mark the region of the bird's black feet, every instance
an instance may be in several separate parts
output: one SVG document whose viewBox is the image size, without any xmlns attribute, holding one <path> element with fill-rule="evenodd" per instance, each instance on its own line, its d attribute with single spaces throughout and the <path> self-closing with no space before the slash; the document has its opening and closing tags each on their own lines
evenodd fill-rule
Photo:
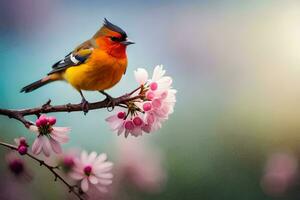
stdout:
<svg viewBox="0 0 300 200">
<path fill-rule="evenodd" d="M 100 93 L 106 96 L 106 99 L 104 100 L 108 101 L 107 107 L 108 111 L 112 111 L 114 108 L 116 104 L 115 102 L 115 98 L 114 98 L 107 93 L 103 91 L 99 91 Z M 111 108 L 111 109 L 108 108 L 112 107 Z"/>
<path fill-rule="evenodd" d="M 89 103 L 85 98 L 83 95 L 81 90 L 78 90 L 78 91 L 80 94 L 82 98 L 81 104 L 83 112 L 84 112 L 84 116 L 85 115 L 88 113 L 89 109 Z"/>
<path fill-rule="evenodd" d="M 81 102 L 83 113 L 84 111 L 84 115 L 86 115 L 88 113 L 89 109 L 89 102 L 84 98 L 82 98 L 82 102 Z"/>
</svg>

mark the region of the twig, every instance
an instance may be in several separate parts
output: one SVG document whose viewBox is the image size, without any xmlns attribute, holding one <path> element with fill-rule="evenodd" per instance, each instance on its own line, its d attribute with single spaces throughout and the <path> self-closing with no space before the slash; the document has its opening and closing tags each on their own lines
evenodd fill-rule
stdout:
<svg viewBox="0 0 300 200">
<path fill-rule="evenodd" d="M 65 112 L 72 112 L 83 111 L 83 107 L 82 103 L 76 104 L 68 104 L 52 106 L 51 104 L 51 100 L 48 100 L 45 104 L 39 107 L 32 108 L 26 109 L 15 110 L 9 109 L 0 109 L 0 115 L 8 116 L 9 118 L 13 118 L 21 122 L 25 125 L 28 129 L 30 125 L 33 125 L 33 122 L 30 121 L 25 119 L 25 116 L 34 115 L 38 116 L 43 113 Z M 114 104 L 115 106 L 124 107 L 131 101 L 144 98 L 144 95 L 131 96 L 134 92 L 141 88 L 142 87 L 139 87 L 132 92 L 128 94 L 123 95 L 114 99 Z M 88 103 L 89 110 L 101 109 L 102 108 L 107 108 L 110 102 L 109 98 L 104 100 L 92 103 Z"/>
<path fill-rule="evenodd" d="M 77 186 L 73 186 L 69 184 L 66 180 L 55 171 L 55 169 L 59 168 L 57 166 L 55 167 L 49 165 L 42 160 L 29 153 L 26 153 L 27 156 L 36 161 L 41 165 L 39 166 L 45 166 L 54 176 L 54 180 L 56 181 L 58 179 L 62 181 L 69 189 L 69 192 L 73 192 L 78 198 L 78 199 L 83 200 L 81 194 L 74 189 Z M 18 150 L 18 147 L 15 146 L 10 144 L 6 143 L 0 141 L 0 145 L 1 145 L 16 151 Z"/>
</svg>

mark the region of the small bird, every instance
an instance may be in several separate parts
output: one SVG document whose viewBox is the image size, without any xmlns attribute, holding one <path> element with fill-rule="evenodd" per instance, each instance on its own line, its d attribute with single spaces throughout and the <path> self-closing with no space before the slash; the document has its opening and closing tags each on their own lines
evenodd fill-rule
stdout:
<svg viewBox="0 0 300 200">
<path fill-rule="evenodd" d="M 114 99 L 104 91 L 111 88 L 119 82 L 126 71 L 127 65 L 126 47 L 129 45 L 135 43 L 128 39 L 125 31 L 119 27 L 111 23 L 105 17 L 103 26 L 100 28 L 92 38 L 84 42 L 78 46 L 61 60 L 52 65 L 52 70 L 45 77 L 22 88 L 20 92 L 28 93 L 49 83 L 60 80 L 64 80 L 73 86 L 80 94 L 82 98 L 82 105 L 84 113 L 88 113 L 88 102 L 83 95 L 82 90 L 91 91 L 98 91 L 105 95 L 111 102 Z"/>
</svg>

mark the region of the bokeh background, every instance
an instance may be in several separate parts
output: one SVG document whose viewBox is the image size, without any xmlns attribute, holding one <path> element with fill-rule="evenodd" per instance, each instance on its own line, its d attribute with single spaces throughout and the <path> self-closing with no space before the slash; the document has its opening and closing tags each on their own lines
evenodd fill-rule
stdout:
<svg viewBox="0 0 300 200">
<path fill-rule="evenodd" d="M 174 86 L 178 91 L 175 112 L 158 132 L 134 139 L 134 142 L 146 141 L 150 151 L 155 151 L 159 158 L 164 181 L 155 192 L 141 190 L 126 179 L 121 187 L 127 199 L 178 200 L 186 199 L 235 200 L 300 199 L 300 185 L 298 164 L 300 156 L 300 53 L 300 2 L 296 0 L 275 1 L 271 0 L 177 1 L 126 1 L 32 0 L 0 0 L 0 108 L 25 108 L 43 104 L 50 98 L 53 104 L 75 103 L 81 101 L 78 93 L 65 83 L 59 82 L 48 85 L 30 94 L 19 94 L 20 88 L 47 73 L 51 65 L 80 43 L 93 35 L 102 24 L 104 17 L 126 30 L 129 37 L 137 43 L 128 48 L 129 65 L 126 75 L 118 85 L 109 92 L 116 97 L 136 87 L 132 71 L 138 67 L 145 67 L 150 72 L 156 64 L 164 64 L 167 74 L 174 78 Z M 132 141 L 117 136 L 110 131 L 103 119 L 110 114 L 105 110 L 90 111 L 86 117 L 81 113 L 52 114 L 58 118 L 59 125 L 72 127 L 71 141 L 63 147 L 67 149 L 74 147 L 108 153 L 110 159 L 116 162 L 120 159 L 120 143 Z M 1 149 L 0 176 L 0 199 L 66 199 L 66 188 L 60 183 L 55 183 L 47 171 L 29 160 L 25 160 L 34 174 L 34 179 L 28 183 L 19 183 L 9 175 L 5 161 L 6 150 Z M 26 130 L 19 122 L 0 116 L 0 141 L 12 142 L 13 138 L 23 135 L 33 141 L 34 135 Z M 90 102 L 103 98 L 99 93 L 85 93 Z M 146 155 L 142 158 L 147 160 L 153 157 Z M 151 160 L 144 165 L 151 165 Z"/>
</svg>

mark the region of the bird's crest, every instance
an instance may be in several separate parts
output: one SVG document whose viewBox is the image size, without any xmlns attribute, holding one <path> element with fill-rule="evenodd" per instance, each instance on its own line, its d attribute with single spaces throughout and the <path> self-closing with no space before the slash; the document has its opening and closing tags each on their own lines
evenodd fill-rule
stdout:
<svg viewBox="0 0 300 200">
<path fill-rule="evenodd" d="M 125 31 L 116 25 L 115 25 L 110 22 L 105 18 L 104 19 L 104 25 L 103 23 L 104 27 L 105 27 L 112 31 L 116 32 L 120 34 L 121 34 L 122 38 L 126 39 L 127 37 L 127 35 Z"/>
</svg>

